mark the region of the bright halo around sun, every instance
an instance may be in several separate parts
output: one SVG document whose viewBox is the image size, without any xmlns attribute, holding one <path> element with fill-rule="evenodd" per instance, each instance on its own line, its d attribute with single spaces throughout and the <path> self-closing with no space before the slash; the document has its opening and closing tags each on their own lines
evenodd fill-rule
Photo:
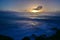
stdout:
<svg viewBox="0 0 60 40">
<path fill-rule="evenodd" d="M 43 12 L 43 10 L 31 10 L 30 12 L 36 13 Z"/>
<path fill-rule="evenodd" d="M 35 10 L 30 11 L 34 13 L 40 12 L 41 11 Z"/>
</svg>

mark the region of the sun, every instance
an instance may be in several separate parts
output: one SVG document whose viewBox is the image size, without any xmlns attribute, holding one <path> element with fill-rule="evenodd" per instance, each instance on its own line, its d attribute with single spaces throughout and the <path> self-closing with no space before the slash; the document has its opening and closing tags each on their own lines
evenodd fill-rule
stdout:
<svg viewBox="0 0 60 40">
<path fill-rule="evenodd" d="M 30 11 L 34 13 L 40 12 L 41 11 L 35 10 Z"/>
<path fill-rule="evenodd" d="M 45 11 L 43 10 L 31 10 L 30 12 L 36 13 L 43 12 Z"/>
</svg>

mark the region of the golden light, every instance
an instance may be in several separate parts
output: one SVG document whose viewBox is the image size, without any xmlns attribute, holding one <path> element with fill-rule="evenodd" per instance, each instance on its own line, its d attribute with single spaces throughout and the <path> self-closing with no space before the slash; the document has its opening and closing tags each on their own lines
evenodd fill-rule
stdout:
<svg viewBox="0 0 60 40">
<path fill-rule="evenodd" d="M 30 12 L 36 13 L 40 11 L 37 10 L 33 10 Z"/>
<path fill-rule="evenodd" d="M 36 13 L 43 12 L 45 11 L 42 9 L 40 10 L 31 10 L 30 12 Z"/>
</svg>

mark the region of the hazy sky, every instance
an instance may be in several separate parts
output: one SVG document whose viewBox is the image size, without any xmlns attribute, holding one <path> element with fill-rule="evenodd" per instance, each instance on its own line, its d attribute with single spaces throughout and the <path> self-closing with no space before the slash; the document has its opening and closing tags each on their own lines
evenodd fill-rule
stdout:
<svg viewBox="0 0 60 40">
<path fill-rule="evenodd" d="M 41 5 L 39 6 L 43 6 L 43 9 L 46 11 L 60 11 L 60 0 L 0 0 L 0 10 L 4 10 L 9 11 L 7 10 L 14 11 L 20 11 L 18 12 L 25 11 L 31 9 L 33 9 L 35 7 Z"/>
</svg>

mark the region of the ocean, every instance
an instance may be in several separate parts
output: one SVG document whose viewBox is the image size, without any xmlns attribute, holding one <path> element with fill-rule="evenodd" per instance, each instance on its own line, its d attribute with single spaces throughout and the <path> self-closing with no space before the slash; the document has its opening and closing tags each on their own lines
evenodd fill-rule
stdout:
<svg viewBox="0 0 60 40">
<path fill-rule="evenodd" d="M 56 30 L 51 30 L 54 28 L 60 29 L 60 12 L 52 12 L 40 13 L 36 13 L 22 12 L 18 12 L 4 11 L 0 11 L 0 35 L 3 35 L 11 37 L 15 40 L 21 40 L 25 37 L 27 36 L 30 37 L 31 40 L 33 40 L 33 37 L 31 37 L 32 35 L 33 34 L 37 36 L 43 35 L 43 34 L 47 36 L 45 37 L 49 37 L 55 34 L 56 34 Z"/>
</svg>

